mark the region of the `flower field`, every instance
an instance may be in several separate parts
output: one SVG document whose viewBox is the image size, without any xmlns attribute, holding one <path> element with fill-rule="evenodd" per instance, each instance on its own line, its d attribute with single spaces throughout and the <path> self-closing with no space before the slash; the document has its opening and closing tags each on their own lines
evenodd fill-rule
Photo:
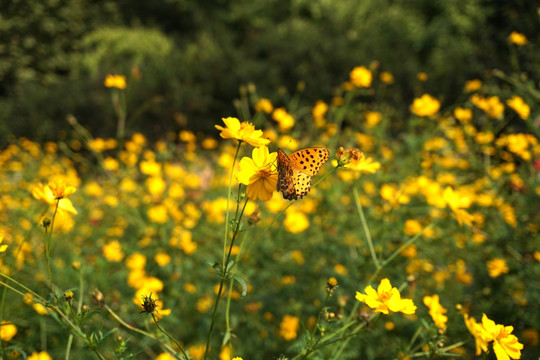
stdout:
<svg viewBox="0 0 540 360">
<path fill-rule="evenodd" d="M 122 99 L 130 84 L 120 73 L 106 78 L 103 91 L 110 92 L 117 116 L 117 137 L 97 138 L 70 116 L 73 132 L 53 142 L 39 143 L 16 137 L 0 153 L 0 359 L 295 359 L 394 359 L 437 358 L 534 359 L 540 355 L 540 117 L 538 80 L 494 70 L 465 83 L 457 102 L 451 104 L 423 90 L 430 74 L 419 74 L 414 80 L 417 94 L 405 113 L 393 104 L 393 75 L 376 62 L 351 69 L 349 79 L 336 79 L 336 92 L 313 104 L 302 102 L 300 83 L 298 93 L 259 94 L 255 85 L 245 86 L 238 101 L 239 114 L 212 120 L 216 133 L 168 132 L 158 142 L 130 130 L 125 121 L 130 109 Z M 516 49 L 528 44 L 515 33 L 509 40 Z"/>
</svg>

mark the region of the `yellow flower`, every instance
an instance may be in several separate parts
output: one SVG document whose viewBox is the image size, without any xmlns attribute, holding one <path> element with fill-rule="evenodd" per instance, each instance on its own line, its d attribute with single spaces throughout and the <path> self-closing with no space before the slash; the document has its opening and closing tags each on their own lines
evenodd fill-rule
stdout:
<svg viewBox="0 0 540 360">
<path fill-rule="evenodd" d="M 215 125 L 216 128 L 221 131 L 220 136 L 225 139 L 235 139 L 240 141 L 244 141 L 255 147 L 259 147 L 263 145 L 267 145 L 270 141 L 266 139 L 261 138 L 262 134 L 262 130 L 255 130 L 255 126 L 248 122 L 244 122 L 240 123 L 239 119 L 232 117 L 222 118 L 222 119 L 226 126 L 225 128 L 219 125 Z"/>
<path fill-rule="evenodd" d="M 470 80 L 465 83 L 465 91 L 468 92 L 474 92 L 478 90 L 482 87 L 482 83 L 481 80 L 477 79 L 472 79 L 474 80 Z"/>
<path fill-rule="evenodd" d="M 240 357 L 235 357 L 231 360 L 244 360 Z"/>
<path fill-rule="evenodd" d="M 65 182 L 63 180 L 59 180 L 57 181 L 53 181 L 49 182 L 48 186 L 56 200 L 62 199 L 67 197 L 76 192 L 76 188 L 73 186 L 66 186 Z"/>
<path fill-rule="evenodd" d="M 481 324 L 477 323 L 475 319 L 468 316 L 468 314 L 464 314 L 464 320 L 468 330 L 473 336 L 475 340 L 476 350 L 476 356 L 480 355 L 482 351 L 487 352 L 488 337 L 483 328 Z"/>
<path fill-rule="evenodd" d="M 523 120 L 525 120 L 529 117 L 530 113 L 530 108 L 528 104 L 526 104 L 522 98 L 516 95 L 510 99 L 506 101 L 506 102 L 510 108 L 511 107 Z"/>
<path fill-rule="evenodd" d="M 2 321 L 0 324 L 0 339 L 7 342 L 11 340 L 17 333 L 17 327 L 13 324 L 7 321 Z"/>
<path fill-rule="evenodd" d="M 36 352 L 32 353 L 27 359 L 28 360 L 52 360 L 51 356 L 46 352 L 44 351 L 42 351 L 38 353 Z"/>
<path fill-rule="evenodd" d="M 124 256 L 121 245 L 117 240 L 113 240 L 103 246 L 102 253 L 103 251 L 103 255 L 108 261 L 113 262 L 118 262 L 122 260 Z"/>
<path fill-rule="evenodd" d="M 259 112 L 264 112 L 267 114 L 268 114 L 272 113 L 273 109 L 273 106 L 270 100 L 266 98 L 260 98 L 257 102 L 255 106 L 255 110 Z"/>
<path fill-rule="evenodd" d="M 1 245 L 2 241 L 3 243 L 4 236 L 0 234 L 0 253 L 5 252 L 8 246 L 7 244 Z"/>
<path fill-rule="evenodd" d="M 252 149 L 252 158 L 244 157 L 241 159 L 237 176 L 239 182 L 247 186 L 246 193 L 249 199 L 254 200 L 260 199 L 263 201 L 269 201 L 272 197 L 273 193 L 277 186 L 277 171 L 273 165 L 276 160 L 277 154 L 276 152 L 269 154 L 269 149 L 265 146 L 260 146 L 262 147 Z"/>
<path fill-rule="evenodd" d="M 308 228 L 310 224 L 308 218 L 302 213 L 298 211 L 287 211 L 285 220 L 284 221 L 284 225 L 286 230 L 292 233 L 299 233 L 304 231 Z"/>
<path fill-rule="evenodd" d="M 504 110 L 504 105 L 497 96 L 492 96 L 488 98 L 483 97 L 475 94 L 469 99 L 474 105 L 482 110 L 490 117 L 495 119 L 500 118 Z"/>
<path fill-rule="evenodd" d="M 376 310 L 374 312 L 381 312 L 388 315 L 391 312 L 401 312 L 405 314 L 414 314 L 417 307 L 416 307 L 411 299 L 402 299 L 398 289 L 392 286 L 389 279 L 385 278 L 381 281 L 376 292 L 371 285 L 367 286 L 364 291 L 365 291 L 366 295 L 356 291 L 356 299 L 361 302 L 363 302 L 371 308 Z"/>
<path fill-rule="evenodd" d="M 190 357 L 191 357 L 195 360 L 199 360 L 202 359 L 205 353 L 205 346 L 204 344 L 202 345 L 194 345 L 189 347 L 188 350 Z"/>
<path fill-rule="evenodd" d="M 203 295 L 197 302 L 196 305 L 197 311 L 199 311 L 201 313 L 206 313 L 211 307 L 213 302 L 211 297 L 207 295 Z"/>
<path fill-rule="evenodd" d="M 371 71 L 364 66 L 358 66 L 360 67 L 355 67 L 350 73 L 350 82 L 355 86 L 360 88 L 365 87 L 370 87 L 372 82 L 372 75 Z"/>
<path fill-rule="evenodd" d="M 297 336 L 297 331 L 299 327 L 299 318 L 295 316 L 287 315 L 285 315 L 282 320 L 281 324 L 280 325 L 280 331 L 279 333 L 281 337 L 288 341 L 295 339 Z"/>
<path fill-rule="evenodd" d="M 423 230 L 423 226 L 422 225 L 418 220 L 410 219 L 406 221 L 404 227 L 404 232 L 406 235 L 413 236 L 419 233 Z"/>
<path fill-rule="evenodd" d="M 125 76 L 121 75 L 114 75 L 108 74 L 105 79 L 104 84 L 106 87 L 110 88 L 112 87 L 120 89 L 125 89 L 126 87 L 126 80 Z"/>
<path fill-rule="evenodd" d="M 514 31 L 509 35 L 509 37 L 508 38 L 510 42 L 516 45 L 521 46 L 525 45 L 529 42 L 528 41 L 524 34 Z"/>
<path fill-rule="evenodd" d="M 158 266 L 162 267 L 165 266 L 170 263 L 171 259 L 171 256 L 168 254 L 163 252 L 159 252 L 161 253 L 156 254 L 154 258 L 154 259 L 158 265 Z"/>
<path fill-rule="evenodd" d="M 508 267 L 505 260 L 500 258 L 496 258 L 487 262 L 487 267 L 489 275 L 494 278 L 499 276 L 504 273 L 508 273 L 509 271 Z"/>
<path fill-rule="evenodd" d="M 164 205 L 158 204 L 148 209 L 147 214 L 150 221 L 160 224 L 164 224 L 168 219 L 168 213 L 167 209 Z"/>
<path fill-rule="evenodd" d="M 111 171 L 115 171 L 119 169 L 119 161 L 111 157 L 108 157 L 104 159 L 103 166 L 106 170 Z"/>
<path fill-rule="evenodd" d="M 379 76 L 380 80 L 385 83 L 387 84 L 391 84 L 394 83 L 394 77 L 392 73 L 388 72 L 381 72 Z"/>
<path fill-rule="evenodd" d="M 289 130 L 294 126 L 295 122 L 295 120 L 292 115 L 289 114 L 285 109 L 286 108 L 279 108 L 274 110 L 272 114 L 272 118 L 277 122 L 278 122 L 279 130 L 283 132 L 287 132 Z"/>
<path fill-rule="evenodd" d="M 446 329 L 446 322 L 448 321 L 448 317 L 444 315 L 447 311 L 439 302 L 439 295 L 434 295 L 432 296 L 425 296 L 423 299 L 424 304 L 429 308 L 429 313 L 433 320 L 436 326 L 441 329 Z"/>
<path fill-rule="evenodd" d="M 171 354 L 165 353 L 161 353 L 154 359 L 157 360 L 175 360 L 175 358 L 170 355 Z"/>
<path fill-rule="evenodd" d="M 318 100 L 312 110 L 312 114 L 315 124 L 318 128 L 324 127 L 326 123 L 325 116 L 328 110 L 328 106 L 324 101 L 320 100 Z"/>
<path fill-rule="evenodd" d="M 39 182 L 32 190 L 32 194 L 36 199 L 44 202 L 51 205 L 55 205 L 58 200 L 49 185 L 44 185 Z M 59 210 L 65 211 L 74 215 L 78 214 L 77 210 L 73 207 L 72 202 L 68 199 L 62 198 L 58 205 Z M 67 190 L 72 192 L 72 189 Z M 71 186 L 67 188 L 72 188 Z"/>
<path fill-rule="evenodd" d="M 427 73 L 423 72 L 421 72 L 417 74 L 417 79 L 422 82 L 423 82 L 427 81 L 428 77 Z"/>
<path fill-rule="evenodd" d="M 506 326 L 497 324 L 491 320 L 483 313 L 482 321 L 482 325 L 487 336 L 491 340 L 493 340 L 493 349 L 498 360 L 519 359 L 521 356 L 521 349 L 523 349 L 523 345 L 519 343 L 517 337 L 511 334 L 513 330 L 513 326 Z"/>
<path fill-rule="evenodd" d="M 472 120 L 473 115 L 472 110 L 464 108 L 458 107 L 454 110 L 453 114 L 455 118 L 459 121 L 464 124 L 469 124 Z"/>
<path fill-rule="evenodd" d="M 382 119 L 382 114 L 379 112 L 373 111 L 369 111 L 365 113 L 366 125 L 368 128 L 372 128 L 376 126 Z"/>
<path fill-rule="evenodd" d="M 412 105 L 410 107 L 411 112 L 418 116 L 431 116 L 435 114 L 439 111 L 440 107 L 440 102 L 429 94 L 424 94 L 419 98 L 415 98 Z"/>
</svg>

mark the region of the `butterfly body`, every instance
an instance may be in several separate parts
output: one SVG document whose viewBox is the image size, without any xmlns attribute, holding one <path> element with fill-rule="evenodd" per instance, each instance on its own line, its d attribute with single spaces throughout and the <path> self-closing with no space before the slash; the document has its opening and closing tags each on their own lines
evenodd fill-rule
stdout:
<svg viewBox="0 0 540 360">
<path fill-rule="evenodd" d="M 300 199 L 308 193 L 311 187 L 311 177 L 315 175 L 319 172 L 320 168 L 329 158 L 329 153 L 327 149 L 320 147 L 313 147 L 296 151 L 288 157 L 279 147 L 277 151 L 278 177 L 277 190 L 282 192 L 283 197 L 288 200 L 296 200 Z"/>
</svg>

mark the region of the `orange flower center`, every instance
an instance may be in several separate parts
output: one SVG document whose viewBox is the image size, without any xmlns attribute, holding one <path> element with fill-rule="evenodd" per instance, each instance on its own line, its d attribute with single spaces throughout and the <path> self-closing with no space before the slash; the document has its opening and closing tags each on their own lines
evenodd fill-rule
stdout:
<svg viewBox="0 0 540 360">
<path fill-rule="evenodd" d="M 269 178 L 271 175 L 272 174 L 270 170 L 261 169 L 258 173 L 260 178 Z"/>
<path fill-rule="evenodd" d="M 390 299 L 391 297 L 391 293 L 389 292 L 383 292 L 379 294 L 379 297 L 382 299 L 380 300 L 386 301 Z"/>
</svg>

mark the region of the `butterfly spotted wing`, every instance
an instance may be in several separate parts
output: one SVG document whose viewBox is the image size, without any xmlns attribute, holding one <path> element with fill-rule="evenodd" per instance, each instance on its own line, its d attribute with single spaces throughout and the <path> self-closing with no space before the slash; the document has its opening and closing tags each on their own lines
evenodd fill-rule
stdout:
<svg viewBox="0 0 540 360">
<path fill-rule="evenodd" d="M 296 200 L 300 199 L 308 193 L 311 187 L 311 177 L 315 175 L 319 172 L 320 168 L 329 158 L 329 153 L 327 149 L 320 147 L 313 147 L 296 151 L 288 157 L 281 149 L 277 148 L 278 177 L 277 190 L 282 192 L 284 198 L 288 200 Z"/>
</svg>

